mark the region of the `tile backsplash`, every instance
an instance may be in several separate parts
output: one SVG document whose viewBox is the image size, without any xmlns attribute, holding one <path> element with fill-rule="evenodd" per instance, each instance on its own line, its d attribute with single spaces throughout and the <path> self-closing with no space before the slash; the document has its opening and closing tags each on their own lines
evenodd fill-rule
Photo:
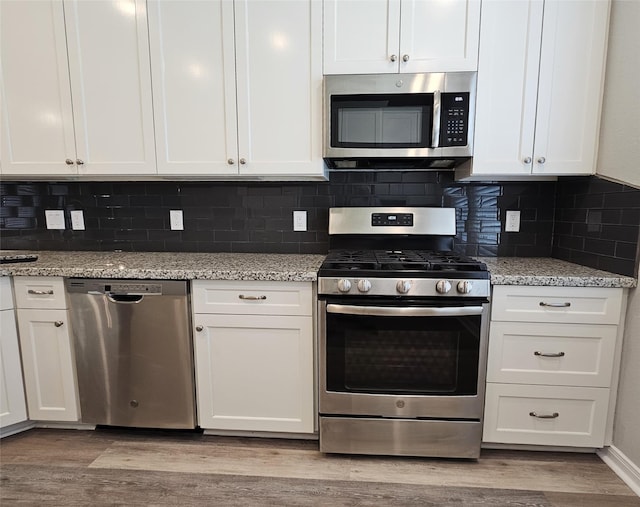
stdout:
<svg viewBox="0 0 640 507">
<path fill-rule="evenodd" d="M 78 250 L 268 252 L 297 253 L 326 253 L 328 246 L 327 225 L 329 208 L 337 206 L 436 206 L 455 207 L 457 220 L 456 251 L 475 256 L 552 256 L 626 275 L 634 275 L 640 212 L 640 190 L 592 177 L 572 178 L 540 182 L 461 183 L 454 181 L 452 171 L 390 171 L 368 172 L 346 171 L 331 173 L 330 182 L 29 182 L 0 184 L 0 247 L 4 249 Z M 45 209 L 65 210 L 66 230 L 46 230 Z M 519 233 L 504 232 L 504 219 L 506 210 L 521 210 L 521 228 Z M 173 209 L 183 209 L 184 231 L 170 231 L 168 212 Z M 293 210 L 307 210 L 308 230 L 304 232 L 293 231 Z M 84 210 L 85 231 L 70 230 L 71 210 Z"/>
<path fill-rule="evenodd" d="M 561 178 L 557 183 L 556 200 L 556 215 L 552 256 L 584 265 L 630 276 L 637 276 L 638 243 L 640 227 L 640 189 L 594 177 Z"/>
<path fill-rule="evenodd" d="M 452 172 L 382 171 L 332 173 L 330 181 L 306 183 L 182 182 L 34 182 L 1 184 L 0 245 L 3 249 L 82 250 L 268 252 L 299 253 L 326 253 L 328 246 L 327 225 L 329 208 L 336 206 L 443 206 L 457 208 L 456 250 L 470 255 L 551 255 L 555 182 L 517 184 L 455 183 Z M 44 217 L 46 209 L 64 209 L 67 225 L 67 230 L 47 230 Z M 521 209 L 522 227 L 520 233 L 503 233 L 505 209 Z M 170 231 L 168 212 L 173 209 L 183 209 L 184 231 Z M 293 210 L 307 210 L 308 230 L 304 232 L 293 231 Z M 70 230 L 71 210 L 84 210 L 85 231 Z"/>
</svg>

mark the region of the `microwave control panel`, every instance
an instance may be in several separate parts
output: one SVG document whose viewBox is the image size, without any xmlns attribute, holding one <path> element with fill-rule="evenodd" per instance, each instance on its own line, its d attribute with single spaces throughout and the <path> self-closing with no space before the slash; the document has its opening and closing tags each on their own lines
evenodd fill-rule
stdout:
<svg viewBox="0 0 640 507">
<path fill-rule="evenodd" d="M 469 92 L 454 93 L 444 92 L 440 95 L 441 103 L 440 138 L 439 147 L 457 146 L 466 146 L 468 142 L 469 118 Z"/>
</svg>

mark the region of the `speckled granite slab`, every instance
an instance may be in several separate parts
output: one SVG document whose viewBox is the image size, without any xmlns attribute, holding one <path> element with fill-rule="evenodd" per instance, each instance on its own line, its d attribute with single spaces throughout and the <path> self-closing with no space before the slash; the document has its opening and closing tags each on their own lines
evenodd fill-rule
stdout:
<svg viewBox="0 0 640 507">
<path fill-rule="evenodd" d="M 637 286 L 637 280 L 634 278 L 602 271 L 556 259 L 550 258 L 502 257 L 484 257 L 479 259 L 486 264 L 491 273 L 491 284 L 496 285 L 524 285 L 547 286 L 598 287 L 616 287 L 629 288 Z"/>
<path fill-rule="evenodd" d="M 40 251 L 34 252 L 1 251 L 0 254 L 23 253 L 36 253 L 40 257 L 34 262 L 9 264 L 0 264 L 0 276 L 51 276 L 97 278 L 164 279 L 187 279 L 293 281 L 317 281 L 317 272 L 325 255 L 242 253 L 180 253 L 158 252 L 88 252 Z"/>
</svg>

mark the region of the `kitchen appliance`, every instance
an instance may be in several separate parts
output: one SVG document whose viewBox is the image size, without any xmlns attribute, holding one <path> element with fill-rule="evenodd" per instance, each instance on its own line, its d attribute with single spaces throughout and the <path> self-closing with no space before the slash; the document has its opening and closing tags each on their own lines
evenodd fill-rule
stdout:
<svg viewBox="0 0 640 507">
<path fill-rule="evenodd" d="M 473 153 L 473 127 L 475 112 L 476 72 L 358 75 L 332 75 L 324 77 L 324 158 L 330 169 L 360 169 L 421 168 L 441 169 L 454 167 L 469 159 Z"/>
<path fill-rule="evenodd" d="M 92 279 L 68 278 L 65 283 L 70 305 L 71 324 L 75 353 L 82 422 L 100 425 L 152 428 L 193 429 L 196 424 L 193 352 L 187 281 Z"/>
<path fill-rule="evenodd" d="M 320 450 L 329 453 L 346 453 L 477 458 L 480 452 L 488 333 L 489 273 L 484 263 L 452 252 L 456 228 L 455 208 L 373 208 L 331 208 L 329 216 L 329 252 L 318 273 L 319 416 Z"/>
</svg>

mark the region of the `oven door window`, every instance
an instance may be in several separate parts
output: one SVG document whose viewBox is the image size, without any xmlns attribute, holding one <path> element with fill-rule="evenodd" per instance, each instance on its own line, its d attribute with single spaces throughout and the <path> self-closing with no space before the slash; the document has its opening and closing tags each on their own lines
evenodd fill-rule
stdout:
<svg viewBox="0 0 640 507">
<path fill-rule="evenodd" d="M 331 146 L 338 148 L 427 148 L 431 146 L 431 134 L 433 123 L 433 94 L 374 94 L 370 95 L 335 95 L 331 97 Z"/>
<path fill-rule="evenodd" d="M 327 314 L 326 377 L 328 391 L 358 393 L 426 395 L 476 395 L 477 391 L 481 316 L 441 317 L 380 317 L 334 314 Z"/>
</svg>

